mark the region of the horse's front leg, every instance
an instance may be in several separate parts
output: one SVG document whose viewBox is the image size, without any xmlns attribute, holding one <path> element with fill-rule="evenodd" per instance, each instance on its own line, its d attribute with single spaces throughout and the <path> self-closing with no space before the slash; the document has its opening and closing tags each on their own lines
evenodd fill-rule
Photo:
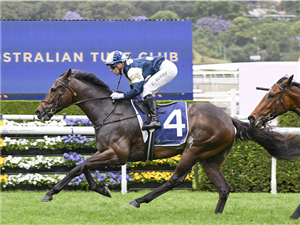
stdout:
<svg viewBox="0 0 300 225">
<path fill-rule="evenodd" d="M 98 152 L 96 153 L 91 157 L 86 160 L 82 163 L 71 170 L 59 183 L 52 187 L 52 189 L 46 193 L 46 195 L 40 200 L 43 202 L 51 201 L 53 198 L 52 196 L 59 193 L 64 187 L 66 185 L 75 177 L 80 175 L 80 174 L 84 173 L 90 186 L 91 190 L 92 190 L 101 194 L 105 196 L 111 197 L 108 189 L 104 187 L 100 187 L 94 180 L 91 175 L 89 170 L 95 168 L 96 168 L 101 165 L 120 165 L 118 158 L 115 153 L 112 149 L 108 149 L 102 153 Z"/>
<path fill-rule="evenodd" d="M 293 219 L 298 219 L 300 216 L 300 203 L 298 207 L 296 210 L 290 218 Z"/>
</svg>

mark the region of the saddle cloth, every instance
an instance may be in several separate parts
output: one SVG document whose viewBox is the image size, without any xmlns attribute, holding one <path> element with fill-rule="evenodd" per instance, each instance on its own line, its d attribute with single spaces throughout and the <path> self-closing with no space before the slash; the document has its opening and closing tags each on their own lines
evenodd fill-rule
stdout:
<svg viewBox="0 0 300 225">
<path fill-rule="evenodd" d="M 155 139 L 154 146 L 176 146 L 180 145 L 186 141 L 188 130 L 187 106 L 186 102 L 177 102 L 168 106 L 158 105 L 158 116 L 162 126 L 155 131 Z M 141 131 L 142 131 L 144 143 L 146 143 L 148 136 L 148 132 L 142 129 L 143 124 L 146 120 L 146 116 L 145 112 L 141 110 L 136 102 L 140 100 L 135 100 L 131 100 L 132 105 L 138 115 L 137 117 L 139 122 Z"/>
</svg>

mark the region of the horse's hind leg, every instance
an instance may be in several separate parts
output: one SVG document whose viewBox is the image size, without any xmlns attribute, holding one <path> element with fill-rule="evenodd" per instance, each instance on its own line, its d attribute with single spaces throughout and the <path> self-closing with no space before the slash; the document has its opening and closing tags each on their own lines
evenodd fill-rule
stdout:
<svg viewBox="0 0 300 225">
<path fill-rule="evenodd" d="M 203 164 L 201 163 L 204 170 L 210 180 L 215 186 L 216 187 L 219 194 L 219 200 L 215 211 L 216 215 L 218 213 L 222 213 L 224 208 L 231 189 L 230 185 L 222 173 L 220 169 L 220 165 L 212 167 L 207 166 L 203 166 Z"/>
<path fill-rule="evenodd" d="M 224 176 L 221 171 L 221 165 L 232 146 L 232 144 L 229 145 L 229 146 L 219 153 L 209 158 L 200 161 L 200 163 L 206 174 L 210 180 L 215 186 L 219 194 L 219 198 L 215 213 L 222 213 L 231 190 L 231 187 L 229 183 Z"/>
<path fill-rule="evenodd" d="M 184 182 L 185 178 L 190 171 L 192 167 L 197 161 L 196 157 L 193 155 L 192 151 L 185 151 L 182 156 L 171 178 L 164 184 L 160 186 L 153 191 L 140 198 L 134 200 L 129 203 L 129 205 L 139 208 L 141 203 L 148 203 L 154 199 Z"/>
<path fill-rule="evenodd" d="M 298 207 L 296 210 L 290 218 L 293 219 L 298 219 L 300 216 L 300 203 Z"/>
</svg>

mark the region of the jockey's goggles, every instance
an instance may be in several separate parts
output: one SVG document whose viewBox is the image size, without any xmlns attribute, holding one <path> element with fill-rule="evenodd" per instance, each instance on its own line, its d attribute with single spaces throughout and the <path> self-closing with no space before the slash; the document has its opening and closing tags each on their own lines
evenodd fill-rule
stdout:
<svg viewBox="0 0 300 225">
<path fill-rule="evenodd" d="M 118 63 L 113 63 L 115 64 L 108 64 L 109 67 L 114 70 L 116 67 Z"/>
</svg>

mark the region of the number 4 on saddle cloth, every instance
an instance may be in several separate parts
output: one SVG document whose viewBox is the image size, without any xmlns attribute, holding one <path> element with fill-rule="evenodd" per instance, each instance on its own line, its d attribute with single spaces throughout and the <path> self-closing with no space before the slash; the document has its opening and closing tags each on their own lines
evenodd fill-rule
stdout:
<svg viewBox="0 0 300 225">
<path fill-rule="evenodd" d="M 161 124 L 161 128 L 156 129 L 154 135 L 154 141 L 152 140 L 155 146 L 178 146 L 185 143 L 187 137 L 188 131 L 188 127 L 187 106 L 186 102 L 173 102 L 175 103 L 160 105 L 162 104 L 158 104 L 158 114 L 157 114 Z M 138 115 L 137 117 L 141 128 L 142 128 L 143 124 L 147 122 L 147 108 L 142 100 L 132 100 L 133 107 Z M 150 138 L 151 131 L 146 131 L 141 129 L 143 137 L 145 143 L 145 160 L 153 160 L 153 144 L 152 145 L 148 143 Z"/>
</svg>

